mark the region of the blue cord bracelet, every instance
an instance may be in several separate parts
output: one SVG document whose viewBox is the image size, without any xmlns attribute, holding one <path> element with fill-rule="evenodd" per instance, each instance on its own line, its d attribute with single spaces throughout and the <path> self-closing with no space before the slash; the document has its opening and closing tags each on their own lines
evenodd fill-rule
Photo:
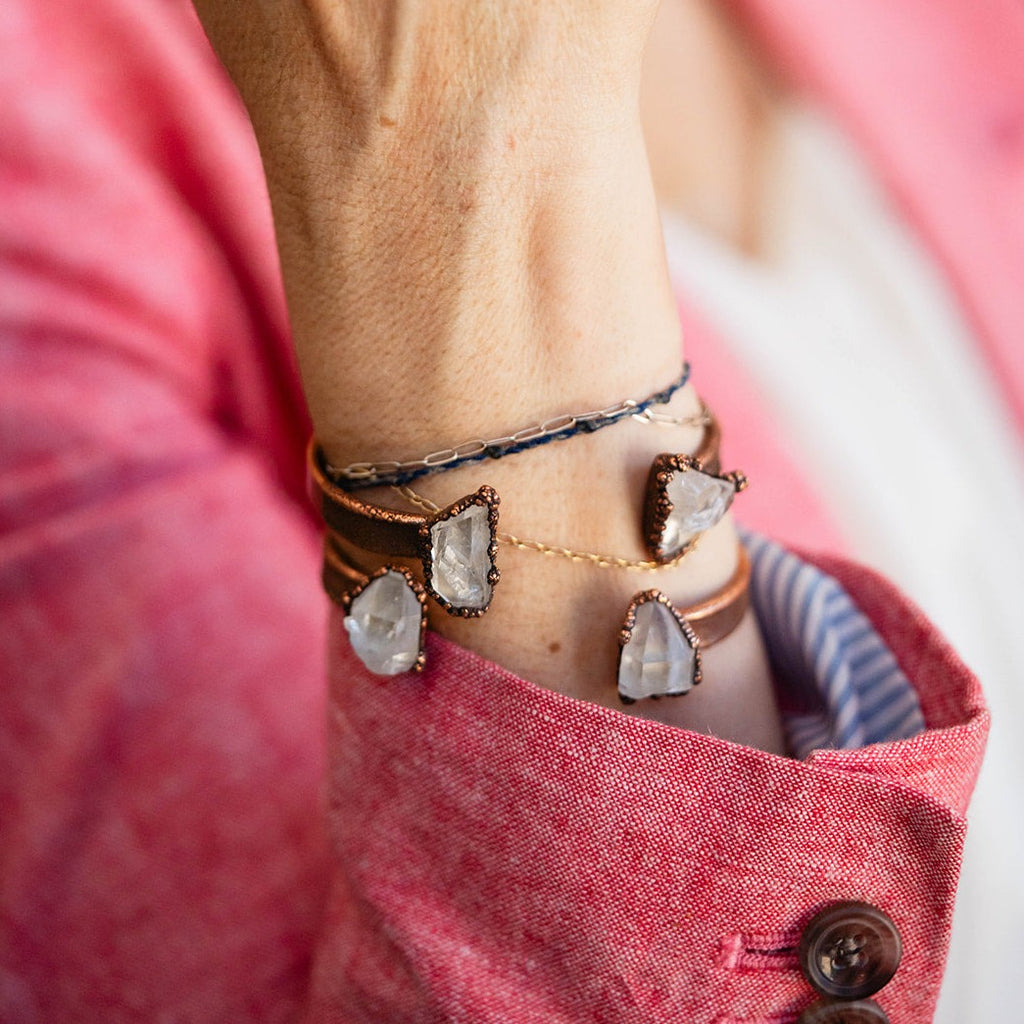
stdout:
<svg viewBox="0 0 1024 1024">
<path fill-rule="evenodd" d="M 653 406 L 666 404 L 676 392 L 686 385 L 690 376 L 690 364 L 686 362 L 679 377 L 666 388 L 638 402 L 623 402 L 611 412 L 581 414 L 582 418 L 571 416 L 556 417 L 547 422 L 555 423 L 566 418 L 570 421 L 567 426 L 527 437 L 519 441 L 514 440 L 515 436 L 543 430 L 543 427 L 527 428 L 508 438 L 501 439 L 502 443 L 484 443 L 481 449 L 462 455 L 451 449 L 452 457 L 433 463 L 422 460 L 412 466 L 404 465 L 378 473 L 374 464 L 357 464 L 344 470 L 327 467 L 329 477 L 341 490 L 352 491 L 380 486 L 401 486 L 431 474 L 446 471 L 488 459 L 497 459 L 585 433 L 592 433 L 632 416 L 641 414 Z M 379 465 L 395 466 L 394 462 Z"/>
</svg>

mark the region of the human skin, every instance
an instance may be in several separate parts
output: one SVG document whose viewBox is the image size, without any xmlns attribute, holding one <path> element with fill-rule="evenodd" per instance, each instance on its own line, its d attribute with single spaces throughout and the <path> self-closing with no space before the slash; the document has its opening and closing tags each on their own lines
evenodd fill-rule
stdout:
<svg viewBox="0 0 1024 1024">
<path fill-rule="evenodd" d="M 638 103 L 642 59 L 656 4 L 647 0 L 591 0 L 554 4 L 530 0 L 296 0 L 286 3 L 195 0 L 203 24 L 250 112 L 266 169 L 297 355 L 314 426 L 332 463 L 414 458 L 469 438 L 498 436 L 566 412 L 595 409 L 661 389 L 680 372 L 679 322 L 668 276 Z M 616 708 L 616 636 L 629 600 L 637 591 L 656 586 L 681 605 L 706 597 L 731 577 L 736 561 L 736 532 L 727 518 L 677 567 L 650 575 L 612 570 L 502 547 L 501 581 L 488 614 L 471 622 L 438 614 L 431 619 L 435 630 L 545 687 Z M 501 494 L 502 529 L 526 537 L 632 559 L 645 558 L 639 527 L 644 479 L 655 453 L 696 449 L 699 429 L 665 430 L 630 422 L 516 456 L 425 478 L 418 490 L 442 506 L 488 482 Z M 634 705 L 630 711 L 779 752 L 783 748 L 767 665 L 754 620 L 750 615 L 730 637 L 705 654 L 705 682 L 687 698 Z M 692 386 L 672 402 L 680 416 L 698 410 Z M 379 502 L 401 504 L 389 491 L 370 492 Z"/>
</svg>

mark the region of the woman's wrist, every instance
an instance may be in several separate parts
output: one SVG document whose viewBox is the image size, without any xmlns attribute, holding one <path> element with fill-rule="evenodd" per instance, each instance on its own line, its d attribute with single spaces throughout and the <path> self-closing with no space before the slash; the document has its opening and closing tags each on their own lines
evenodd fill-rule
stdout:
<svg viewBox="0 0 1024 1024">
<path fill-rule="evenodd" d="M 658 215 L 637 108 L 640 59 L 653 3 L 605 2 L 578 7 L 519 0 L 482 5 L 474 0 L 356 0 L 261 7 L 259 17 L 275 22 L 237 44 L 227 0 L 203 0 L 207 22 L 249 106 L 266 167 L 297 353 L 314 425 L 332 463 L 405 459 L 461 441 L 651 392 L 677 376 L 681 360 L 678 317 L 668 278 Z M 487 616 L 473 621 L 437 616 L 437 630 L 537 682 L 577 697 L 615 705 L 616 633 L 632 594 L 655 584 L 680 602 L 704 598 L 731 577 L 736 561 L 736 537 L 727 519 L 705 535 L 694 554 L 656 581 L 511 548 L 503 549 L 501 587 Z M 689 447 L 620 427 L 428 482 L 423 491 L 443 505 L 487 482 L 499 489 L 504 529 L 627 558 L 642 558 L 640 515 L 644 478 L 655 453 Z M 750 622 L 710 652 L 705 687 L 684 702 L 660 702 L 656 715 L 778 750 L 777 715 L 751 721 L 744 708 L 772 704 L 766 664 Z M 718 679 L 722 665 L 740 678 Z"/>
<path fill-rule="evenodd" d="M 611 402 L 620 391 L 643 393 L 678 366 L 678 331 L 636 101 L 643 47 L 655 4 L 604 2 L 586 8 L 530 2 L 480 4 L 474 0 L 353 0 L 265 6 L 240 18 L 230 0 L 199 0 L 200 14 L 249 107 L 267 172 L 296 347 L 314 424 L 333 460 L 401 455 L 482 431 L 575 404 Z M 416 414 L 394 417 L 395 405 Z"/>
<path fill-rule="evenodd" d="M 679 365 L 678 323 L 662 255 L 660 231 L 638 127 L 626 136 L 584 140 L 560 157 L 514 155 L 501 165 L 491 155 L 463 166 L 400 166 L 384 153 L 364 153 L 351 178 L 328 189 L 303 219 L 278 216 L 278 227 L 297 348 L 313 419 L 333 461 L 403 457 L 577 407 L 609 404 L 621 396 L 646 393 L 673 376 Z M 309 220 L 320 226 L 310 239 Z"/>
<path fill-rule="evenodd" d="M 593 561 L 546 555 L 502 542 L 497 548 L 501 577 L 486 615 L 469 620 L 445 614 L 432 606 L 431 629 L 534 682 L 565 694 L 622 710 L 617 691 L 618 636 L 627 607 L 636 593 L 657 587 L 679 607 L 704 601 L 728 584 L 737 567 L 737 536 L 729 516 L 701 536 L 695 548 L 679 564 L 653 573 L 598 566 Z M 654 455 L 664 448 L 695 451 L 700 440 L 700 428 L 669 429 L 626 424 L 526 453 L 423 478 L 415 484 L 416 493 L 442 508 L 486 482 L 501 495 L 499 531 L 547 543 L 632 560 L 649 558 L 642 541 L 642 499 L 646 475 Z M 750 616 L 736 631 L 704 653 L 704 682 L 687 697 L 632 705 L 628 711 L 782 753 L 783 747 L 767 664 L 755 624 Z M 412 511 L 417 508 L 391 491 L 381 489 L 368 494 L 381 504 Z M 368 569 L 391 559 L 362 553 L 357 561 Z M 674 413 L 689 409 L 696 396 L 681 393 Z M 418 563 L 408 563 L 415 574 L 422 572 Z"/>
</svg>

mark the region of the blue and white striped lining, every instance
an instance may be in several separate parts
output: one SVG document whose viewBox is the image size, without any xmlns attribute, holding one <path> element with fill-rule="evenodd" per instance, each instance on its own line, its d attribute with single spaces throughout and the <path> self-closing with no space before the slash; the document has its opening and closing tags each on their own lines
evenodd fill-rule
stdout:
<svg viewBox="0 0 1024 1024">
<path fill-rule="evenodd" d="M 838 581 L 761 536 L 743 530 L 743 540 L 752 560 L 751 600 L 766 639 L 767 648 L 785 704 L 797 709 L 784 711 L 784 724 L 790 749 L 796 758 L 804 758 L 814 749 L 824 747 L 851 749 L 874 743 L 909 738 L 924 731 L 925 724 L 915 690 L 898 665 L 893 654 Z"/>
</svg>

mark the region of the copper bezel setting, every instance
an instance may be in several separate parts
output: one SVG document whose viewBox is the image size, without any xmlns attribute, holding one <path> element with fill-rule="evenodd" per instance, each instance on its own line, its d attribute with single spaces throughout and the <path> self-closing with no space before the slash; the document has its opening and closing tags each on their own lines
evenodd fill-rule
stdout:
<svg viewBox="0 0 1024 1024">
<path fill-rule="evenodd" d="M 654 601 L 660 603 L 669 610 L 684 636 L 694 656 L 694 662 L 690 688 L 681 691 L 663 694 L 653 694 L 642 699 L 656 700 L 665 697 L 682 697 L 689 693 L 693 687 L 699 685 L 703 677 L 702 665 L 701 642 L 694 629 L 666 595 L 657 589 L 651 589 L 635 595 L 629 605 L 618 637 L 619 653 L 617 663 L 616 680 L 621 666 L 621 660 L 623 651 L 632 638 L 638 609 L 641 605 Z M 619 698 L 622 703 L 628 705 L 636 703 L 637 699 L 623 695 L 619 689 Z"/>
<path fill-rule="evenodd" d="M 748 481 L 744 474 L 737 470 L 725 473 L 711 472 L 697 457 L 681 454 L 662 453 L 654 458 L 648 477 L 644 499 L 643 532 L 644 542 L 651 559 L 661 565 L 681 558 L 692 549 L 696 541 L 696 536 L 687 541 L 680 550 L 669 554 L 664 551 L 664 534 L 666 525 L 673 510 L 673 504 L 667 493 L 667 488 L 673 476 L 678 473 L 696 471 L 716 479 L 731 483 L 736 489 L 726 509 L 730 508 L 733 498 L 747 487 Z"/>
<path fill-rule="evenodd" d="M 424 584 L 429 595 L 447 614 L 465 618 L 481 617 L 489 608 L 493 597 L 493 591 L 500 579 L 500 573 L 496 563 L 498 550 L 497 538 L 499 495 L 490 485 L 483 485 L 473 494 L 465 496 L 429 518 L 420 527 L 420 549 L 418 553 L 424 574 Z M 487 603 L 479 608 L 457 607 L 438 593 L 432 585 L 433 574 L 431 530 L 437 524 L 453 518 L 474 505 L 486 508 L 490 537 L 488 548 L 489 566 L 487 577 L 492 593 Z"/>
<path fill-rule="evenodd" d="M 400 565 L 386 564 L 367 576 L 362 582 L 341 596 L 340 604 L 345 616 L 350 615 L 352 602 L 359 596 L 374 582 L 390 572 L 403 576 L 415 595 L 420 605 L 419 649 L 416 661 L 405 671 L 418 673 L 422 671 L 426 661 L 425 640 L 427 625 L 427 595 L 424 587 L 411 571 Z M 393 678 L 390 676 L 380 676 L 380 678 Z M 395 673 L 396 676 L 404 673 Z"/>
</svg>

